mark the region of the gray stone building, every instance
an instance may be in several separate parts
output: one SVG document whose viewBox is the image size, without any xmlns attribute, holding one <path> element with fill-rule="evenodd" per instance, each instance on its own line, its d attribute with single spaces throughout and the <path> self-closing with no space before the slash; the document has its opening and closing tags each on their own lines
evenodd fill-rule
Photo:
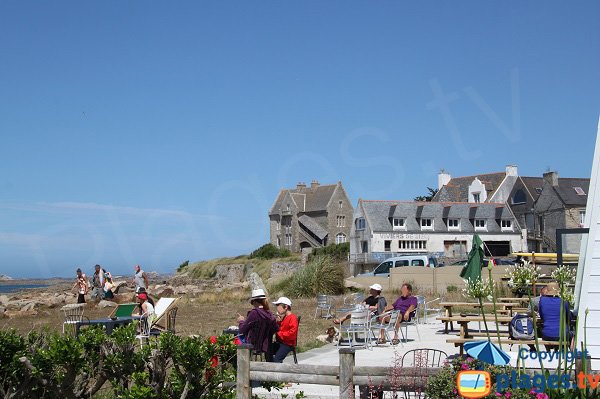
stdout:
<svg viewBox="0 0 600 399">
<path fill-rule="evenodd" d="M 316 181 L 312 181 L 310 187 L 303 183 L 298 183 L 295 189 L 282 189 L 278 195 L 269 212 L 270 230 L 270 242 L 277 247 L 286 248 L 294 252 L 298 252 L 328 245 L 347 242 L 350 235 L 353 211 L 353 207 L 341 182 L 330 185 L 321 185 Z"/>
<path fill-rule="evenodd" d="M 533 209 L 533 229 L 537 242 L 537 251 L 544 252 L 556 252 L 556 229 L 583 227 L 584 222 L 590 182 L 590 178 L 559 178 L 557 171 L 544 173 L 542 187 Z M 579 253 L 581 236 L 569 235 L 563 242 L 563 252 L 572 253 Z"/>
</svg>

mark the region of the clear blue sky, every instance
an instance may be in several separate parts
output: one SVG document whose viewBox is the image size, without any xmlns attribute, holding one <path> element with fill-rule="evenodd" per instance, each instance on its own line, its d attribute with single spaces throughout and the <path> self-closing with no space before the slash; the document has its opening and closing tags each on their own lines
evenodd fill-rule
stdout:
<svg viewBox="0 0 600 399">
<path fill-rule="evenodd" d="M 342 181 L 352 199 L 411 199 L 437 185 L 437 173 L 442 167 L 455 176 L 500 171 L 508 164 L 517 164 L 521 175 L 538 177 L 549 168 L 564 177 L 589 177 L 600 104 L 600 3 L 594 1 L 573 3 L 502 1 L 427 2 L 277 1 L 179 2 L 65 1 L 55 2 L 1 1 L 0 10 L 0 272 L 14 277 L 72 275 L 78 266 L 90 273 L 95 262 L 116 273 L 130 273 L 137 262 L 148 270 L 171 271 L 187 258 L 191 261 L 246 253 L 268 241 L 267 213 L 280 188 L 316 179 L 324 184 Z"/>
</svg>

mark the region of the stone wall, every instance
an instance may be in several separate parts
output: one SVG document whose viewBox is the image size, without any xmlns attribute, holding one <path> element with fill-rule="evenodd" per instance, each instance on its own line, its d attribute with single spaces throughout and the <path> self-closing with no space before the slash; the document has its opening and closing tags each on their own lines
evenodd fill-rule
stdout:
<svg viewBox="0 0 600 399">
<path fill-rule="evenodd" d="M 227 265 L 220 265 L 216 266 L 216 279 L 220 282 L 226 284 L 240 283 L 240 282 L 244 281 L 245 273 L 245 264 L 229 264 Z"/>
<path fill-rule="evenodd" d="M 270 277 L 275 278 L 282 276 L 291 274 L 303 266 L 297 262 L 273 262 L 271 266 L 271 270 Z"/>
</svg>

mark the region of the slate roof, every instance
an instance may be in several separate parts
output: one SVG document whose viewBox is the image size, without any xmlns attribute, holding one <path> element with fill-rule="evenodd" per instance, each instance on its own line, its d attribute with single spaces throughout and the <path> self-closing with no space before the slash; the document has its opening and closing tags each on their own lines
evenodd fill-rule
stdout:
<svg viewBox="0 0 600 399">
<path fill-rule="evenodd" d="M 590 178 L 558 178 L 558 187 L 553 187 L 564 204 L 568 206 L 581 206 L 585 207 L 587 203 Z M 575 189 L 575 187 L 581 188 L 586 195 L 579 195 Z"/>
<path fill-rule="evenodd" d="M 270 210 L 269 214 L 275 214 L 280 212 L 283 206 L 282 202 L 287 192 L 289 192 L 298 206 L 300 212 L 304 212 L 325 211 L 329 202 L 335 191 L 337 184 L 333 184 L 331 185 L 320 185 L 314 188 L 308 187 L 304 188 L 286 189 L 281 190 L 278 197 Z"/>
<path fill-rule="evenodd" d="M 537 189 L 541 190 L 543 187 L 544 183 L 544 179 L 541 177 L 520 177 L 523 183 L 532 196 L 534 201 L 539 197 L 540 193 Z"/>
<path fill-rule="evenodd" d="M 506 172 L 497 172 L 493 173 L 485 174 L 453 178 L 445 185 L 440 189 L 433 199 L 434 201 L 447 202 L 468 202 L 468 189 L 476 177 L 486 186 L 487 196 L 489 199 L 496 191 L 506 176 Z"/>
<path fill-rule="evenodd" d="M 328 234 L 327 230 L 324 228 L 316 221 L 312 218 L 306 215 L 303 215 L 298 218 L 298 221 L 315 234 L 319 239 L 323 240 Z"/>
<path fill-rule="evenodd" d="M 419 218 L 434 218 L 434 232 L 443 232 L 448 231 L 446 218 L 461 219 L 461 232 L 475 232 L 473 225 L 473 219 L 487 219 L 487 233 L 502 232 L 497 220 L 502 219 L 512 220 L 514 226 L 513 233 L 520 234 L 517 221 L 506 204 L 498 203 L 482 203 L 422 202 L 382 201 L 375 201 L 361 200 L 360 204 L 371 230 L 375 232 L 389 232 L 394 231 L 390 218 L 405 218 L 406 232 L 422 231 Z"/>
</svg>

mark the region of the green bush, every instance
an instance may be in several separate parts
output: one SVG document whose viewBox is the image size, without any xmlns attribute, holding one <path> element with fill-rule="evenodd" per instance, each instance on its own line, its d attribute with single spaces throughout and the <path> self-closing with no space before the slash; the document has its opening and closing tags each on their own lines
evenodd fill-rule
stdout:
<svg viewBox="0 0 600 399">
<path fill-rule="evenodd" d="M 297 271 L 289 278 L 280 282 L 273 287 L 273 291 L 285 293 L 285 295 L 296 297 L 313 297 L 319 294 L 325 294 L 336 295 L 344 292 L 344 274 L 343 267 L 335 262 L 331 256 L 319 256 L 308 262 L 305 267 Z"/>
<path fill-rule="evenodd" d="M 0 330 L 0 397 L 17 399 L 24 398 L 86 398 L 100 395 L 99 390 L 103 388 L 102 397 L 133 399 L 161 399 L 186 397 L 203 398 L 233 398 L 235 393 L 231 385 L 223 383 L 234 381 L 235 348 L 232 336 L 221 336 L 215 339 L 184 338 L 168 333 L 161 334 L 159 338 L 139 349 L 136 338 L 136 324 L 117 329 L 108 337 L 103 330 L 96 328 L 83 329 L 77 338 L 48 332 L 32 332 L 23 338 L 13 330 Z"/>
<path fill-rule="evenodd" d="M 458 287 L 455 285 L 448 285 L 447 288 L 447 292 L 450 293 L 458 292 Z"/>
<path fill-rule="evenodd" d="M 309 261 L 317 257 L 322 256 L 331 256 L 336 261 L 347 261 L 350 250 L 350 242 L 345 243 L 329 245 L 319 248 L 314 248 L 312 252 L 308 258 Z"/>
<path fill-rule="evenodd" d="M 291 253 L 288 249 L 279 248 L 269 243 L 264 245 L 252 252 L 249 256 L 249 258 L 269 259 L 290 257 Z"/>
</svg>

